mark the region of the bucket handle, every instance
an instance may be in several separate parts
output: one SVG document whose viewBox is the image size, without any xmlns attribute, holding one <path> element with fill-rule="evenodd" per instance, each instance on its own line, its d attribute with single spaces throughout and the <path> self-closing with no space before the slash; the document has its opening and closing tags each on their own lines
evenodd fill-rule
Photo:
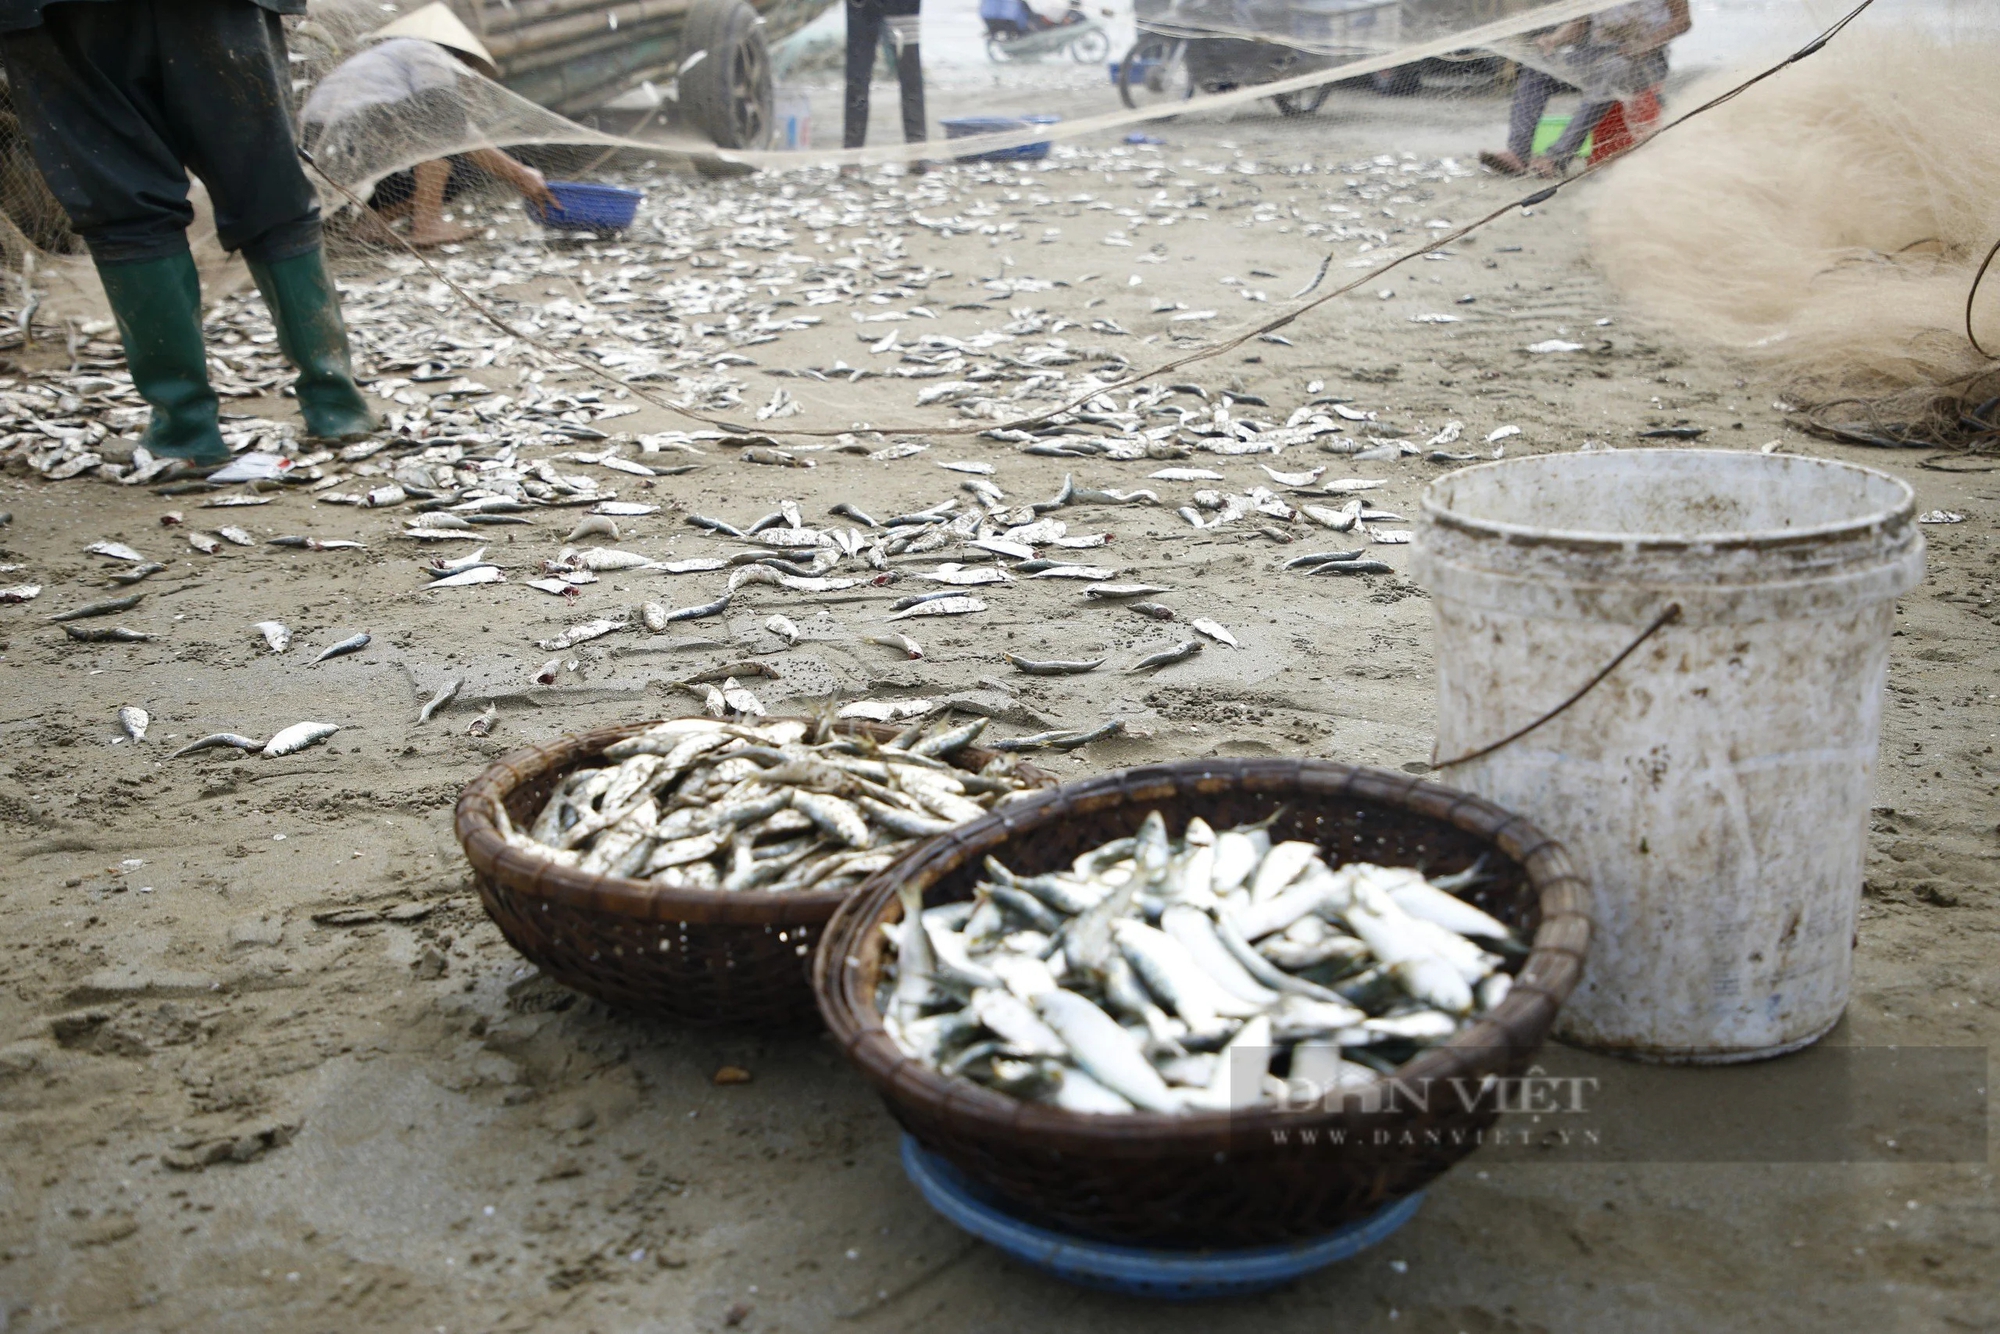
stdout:
<svg viewBox="0 0 2000 1334">
<path fill-rule="evenodd" d="M 1465 754 L 1433 764 L 1433 770 L 1444 769 L 1464 764 L 1491 754 L 1524 737 L 1554 719 L 1579 701 L 1604 680 L 1624 661 L 1659 631 L 1680 620 L 1683 611 L 1678 602 L 1668 605 L 1651 624 L 1579 689 L 1562 702 L 1527 725 L 1493 743 Z"/>
</svg>

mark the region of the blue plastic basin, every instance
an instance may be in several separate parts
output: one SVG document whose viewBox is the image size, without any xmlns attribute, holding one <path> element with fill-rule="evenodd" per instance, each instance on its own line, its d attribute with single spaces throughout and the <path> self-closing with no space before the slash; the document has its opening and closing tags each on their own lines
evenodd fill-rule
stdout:
<svg viewBox="0 0 2000 1334">
<path fill-rule="evenodd" d="M 1052 115 L 1034 115 L 1022 117 L 968 117 L 943 119 L 942 123 L 948 140 L 984 135 L 1013 132 L 1056 123 L 1062 118 Z M 955 159 L 960 162 L 1041 160 L 1047 157 L 1052 146 L 1048 140 L 1005 149 L 961 155 Z"/>
<path fill-rule="evenodd" d="M 1393 1201 L 1375 1214 L 1322 1237 L 1287 1245 L 1202 1251 L 1183 1251 L 1124 1246 L 1075 1237 L 1029 1224 L 1003 1211 L 947 1161 L 921 1148 L 911 1136 L 903 1137 L 902 1160 L 906 1173 L 930 1206 L 955 1225 L 1031 1267 L 1077 1285 L 1116 1293 L 1169 1300 L 1195 1300 L 1240 1296 L 1267 1290 L 1362 1252 L 1392 1235 L 1418 1211 L 1423 1199 L 1422 1191 Z"/>
<path fill-rule="evenodd" d="M 579 182 L 551 180 L 546 183 L 558 207 L 546 208 L 531 200 L 524 200 L 524 205 L 531 218 L 542 226 L 557 230 L 588 231 L 620 231 L 632 225 L 644 192 L 628 188 Z"/>
</svg>

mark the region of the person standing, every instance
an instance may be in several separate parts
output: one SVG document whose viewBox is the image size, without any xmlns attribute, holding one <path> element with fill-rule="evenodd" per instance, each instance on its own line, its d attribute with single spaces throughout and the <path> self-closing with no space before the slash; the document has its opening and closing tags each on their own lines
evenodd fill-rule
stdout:
<svg viewBox="0 0 2000 1334">
<path fill-rule="evenodd" d="M 346 332 L 323 256 L 319 206 L 294 149 L 288 60 L 280 14 L 304 14 L 306 0 L 0 0 L 0 55 L 34 160 L 90 253 L 116 320 L 135 386 L 153 410 L 143 444 L 152 454 L 202 466 L 226 462 L 231 454 L 220 435 L 217 396 L 207 377 L 199 276 L 185 233 L 192 219 L 189 172 L 201 179 L 213 200 L 218 239 L 226 250 L 242 254 L 271 312 L 281 351 L 299 371 L 295 391 L 309 437 L 339 439 L 366 435 L 380 424 L 354 382 Z"/>
<path fill-rule="evenodd" d="M 846 48 L 843 147 L 860 148 L 866 143 L 869 114 L 870 85 L 878 43 L 885 32 L 895 52 L 905 141 L 918 144 L 928 139 L 920 51 L 920 0 L 845 0 Z M 915 167 L 921 172 L 926 165 L 920 160 Z"/>
</svg>

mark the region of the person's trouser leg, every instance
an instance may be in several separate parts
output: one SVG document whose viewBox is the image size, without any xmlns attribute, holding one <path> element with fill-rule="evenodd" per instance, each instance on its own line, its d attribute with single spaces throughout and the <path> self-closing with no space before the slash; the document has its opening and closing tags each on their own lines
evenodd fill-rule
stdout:
<svg viewBox="0 0 2000 1334">
<path fill-rule="evenodd" d="M 1510 111 L 1508 150 L 1523 164 L 1532 156 L 1533 140 L 1547 106 L 1558 87 L 1557 81 L 1546 73 L 1531 66 L 1522 65 L 1520 69 Z"/>
<path fill-rule="evenodd" d="M 905 0 L 890 0 L 884 22 L 897 51 L 896 65 L 900 90 L 904 136 L 907 143 L 924 142 L 927 138 L 927 122 L 924 86 L 920 54 L 920 16 L 916 11 L 916 5 Z M 909 12 L 897 12 L 905 7 Z"/>
<path fill-rule="evenodd" d="M 866 142 L 869 113 L 869 90 L 877 44 L 881 35 L 882 15 L 873 8 L 848 0 L 845 7 L 846 29 L 846 47 L 843 146 L 850 149 L 863 146 Z"/>
<path fill-rule="evenodd" d="M 317 203 L 292 147 L 288 68 L 278 16 L 237 0 L 99 0 L 49 6 L 40 27 L 0 37 L 0 56 L 36 162 L 94 258 L 117 316 L 137 386 L 156 410 L 147 443 L 179 456 L 200 459 L 220 447 L 200 344 L 199 285 L 184 233 L 192 218 L 187 167 L 203 179 L 214 203 L 219 241 L 263 265 L 318 253 L 321 230 Z M 193 421 L 205 402 L 209 426 L 198 429 Z M 199 393 L 180 385 L 190 375 L 202 381 Z M 156 295 L 144 291 L 145 280 L 165 283 Z M 154 320 L 166 320 L 156 338 L 148 331 Z"/>
</svg>

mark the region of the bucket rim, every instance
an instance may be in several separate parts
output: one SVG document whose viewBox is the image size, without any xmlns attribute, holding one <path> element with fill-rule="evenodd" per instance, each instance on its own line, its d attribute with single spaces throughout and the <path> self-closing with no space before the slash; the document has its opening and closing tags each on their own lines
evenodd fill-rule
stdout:
<svg viewBox="0 0 2000 1334">
<path fill-rule="evenodd" d="M 1601 530 L 1544 528 L 1475 517 L 1453 509 L 1437 498 L 1439 488 L 1471 474 L 1579 457 L 1571 454 L 1543 454 L 1491 461 L 1455 470 L 1430 482 L 1421 500 L 1423 517 L 1432 523 L 1477 537 L 1498 538 L 1517 545 L 1558 545 L 1608 550 L 1773 549 L 1913 525 L 1915 517 L 1915 492 L 1907 481 L 1883 470 L 1843 461 L 1796 455 L 1781 456 L 1784 460 L 1868 475 L 1888 482 L 1901 493 L 1895 503 L 1864 516 L 1810 527 L 1702 533 L 1620 533 Z M 1649 448 L 1617 451 L 1624 454 L 1736 460 L 1778 458 L 1745 450 Z"/>
</svg>

